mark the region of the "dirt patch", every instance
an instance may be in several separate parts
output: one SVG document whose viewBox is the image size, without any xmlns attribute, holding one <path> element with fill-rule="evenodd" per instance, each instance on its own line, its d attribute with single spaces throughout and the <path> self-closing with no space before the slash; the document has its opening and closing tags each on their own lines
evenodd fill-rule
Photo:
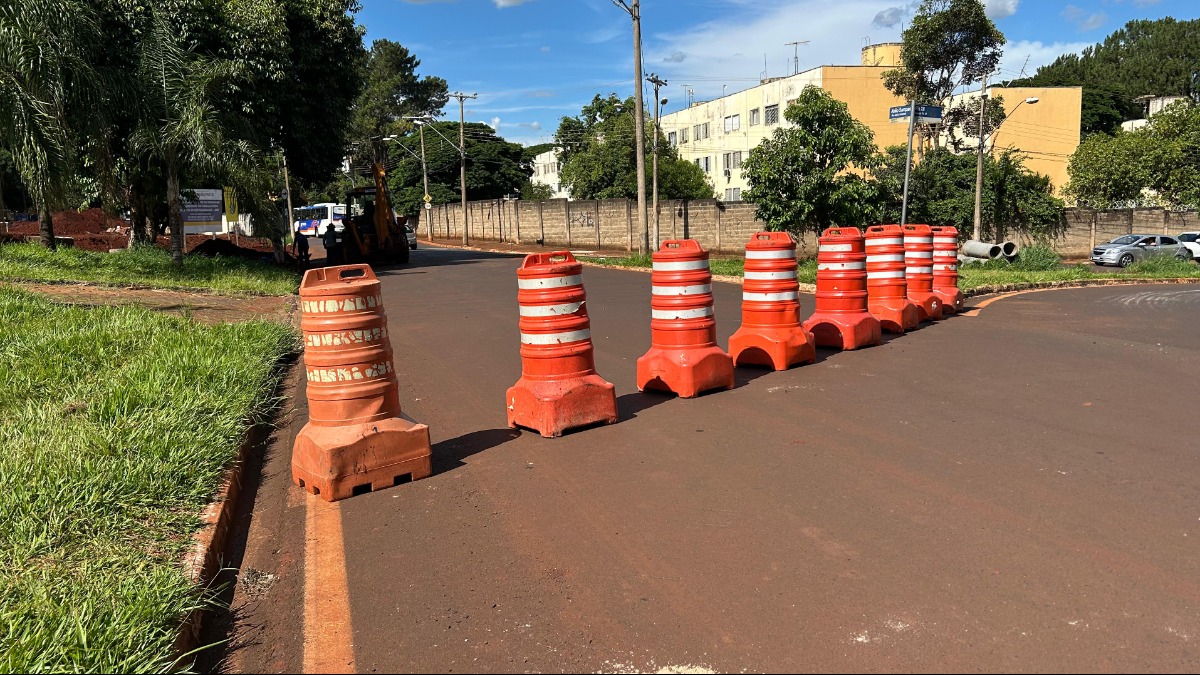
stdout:
<svg viewBox="0 0 1200 675">
<path fill-rule="evenodd" d="M 137 305 L 153 310 L 184 316 L 203 323 L 228 323 L 256 319 L 280 321 L 290 320 L 295 308 L 294 298 L 273 296 L 233 297 L 167 290 L 117 288 L 79 284 L 42 284 L 22 283 L 13 285 L 24 290 L 49 296 L 58 302 L 87 306 Z"/>
</svg>

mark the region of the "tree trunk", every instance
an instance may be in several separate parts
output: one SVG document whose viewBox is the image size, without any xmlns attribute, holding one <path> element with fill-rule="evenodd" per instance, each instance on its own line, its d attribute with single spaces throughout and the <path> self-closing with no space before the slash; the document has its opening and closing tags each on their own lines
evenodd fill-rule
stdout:
<svg viewBox="0 0 1200 675">
<path fill-rule="evenodd" d="M 39 218 L 41 241 L 42 245 L 51 251 L 56 250 L 56 244 L 53 225 L 53 220 L 49 201 L 43 197 L 40 201 Z"/>
<path fill-rule="evenodd" d="M 176 267 L 182 267 L 184 260 L 185 241 L 183 225 L 178 170 L 173 160 L 167 162 L 167 196 L 169 213 L 168 219 L 171 235 L 171 247 L 172 261 Z"/>
<path fill-rule="evenodd" d="M 146 243 L 147 237 L 146 224 L 147 220 L 145 210 L 143 191 L 138 181 L 135 180 L 130 189 L 129 199 L 130 203 L 130 227 L 128 244 L 129 248 Z"/>
</svg>

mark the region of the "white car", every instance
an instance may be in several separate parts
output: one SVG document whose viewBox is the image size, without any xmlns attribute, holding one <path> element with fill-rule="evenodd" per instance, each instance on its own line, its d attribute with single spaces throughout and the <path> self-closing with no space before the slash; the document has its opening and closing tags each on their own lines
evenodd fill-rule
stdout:
<svg viewBox="0 0 1200 675">
<path fill-rule="evenodd" d="M 1190 252 L 1193 259 L 1200 261 L 1200 232 L 1186 232 L 1180 234 L 1178 237 L 1179 242 Z"/>
</svg>

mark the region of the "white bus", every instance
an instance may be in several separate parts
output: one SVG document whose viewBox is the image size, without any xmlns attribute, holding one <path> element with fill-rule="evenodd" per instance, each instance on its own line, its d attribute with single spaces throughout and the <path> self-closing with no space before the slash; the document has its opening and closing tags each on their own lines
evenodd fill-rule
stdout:
<svg viewBox="0 0 1200 675">
<path fill-rule="evenodd" d="M 319 203 L 313 205 L 301 207 L 294 209 L 295 220 L 293 224 L 293 232 L 312 236 L 319 236 L 324 233 L 328 224 L 334 223 L 336 232 L 340 232 L 344 229 L 345 204 Z"/>
</svg>

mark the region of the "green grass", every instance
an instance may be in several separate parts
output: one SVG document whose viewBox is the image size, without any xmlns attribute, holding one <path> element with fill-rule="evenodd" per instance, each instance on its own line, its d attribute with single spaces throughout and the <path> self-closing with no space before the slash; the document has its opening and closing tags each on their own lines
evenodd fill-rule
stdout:
<svg viewBox="0 0 1200 675">
<path fill-rule="evenodd" d="M 272 412 L 280 358 L 297 348 L 294 332 L 282 323 L 254 322 L 209 326 L 135 307 L 85 308 L 60 305 L 15 289 L 0 289 L 0 540 L 0 672 L 160 672 L 172 666 L 175 631 L 186 611 L 202 602 L 179 565 L 199 524 L 199 512 L 212 497 L 251 422 Z"/>
<path fill-rule="evenodd" d="M 164 289 L 193 289 L 225 294 L 290 295 L 298 289 L 299 277 L 294 271 L 256 261 L 224 257 L 187 256 L 182 270 L 172 265 L 169 251 L 153 247 L 138 247 L 114 253 L 103 253 L 63 247 L 51 252 L 37 244 L 2 244 L 0 248 L 0 280 L 42 282 L 90 282 L 108 285 L 127 286 L 133 285 Z"/>
<path fill-rule="evenodd" d="M 1132 265 L 1124 270 L 1096 273 L 1086 263 L 1068 267 L 1061 267 L 1061 258 L 1049 248 L 1029 245 L 1015 263 L 1010 263 L 1004 260 L 995 260 L 980 264 L 964 264 L 959 266 L 960 288 L 965 291 L 987 286 L 1095 279 L 1137 278 L 1142 279 L 1178 278 L 1200 278 L 1200 266 L 1192 262 L 1168 258 L 1152 258 Z M 621 258 L 580 257 L 584 261 L 621 267 L 650 268 L 650 257 L 635 255 Z M 713 273 L 734 276 L 743 276 L 743 260 L 739 258 L 726 259 L 713 259 L 710 264 Z M 798 282 L 812 284 L 816 281 L 816 259 L 799 262 Z"/>
</svg>

